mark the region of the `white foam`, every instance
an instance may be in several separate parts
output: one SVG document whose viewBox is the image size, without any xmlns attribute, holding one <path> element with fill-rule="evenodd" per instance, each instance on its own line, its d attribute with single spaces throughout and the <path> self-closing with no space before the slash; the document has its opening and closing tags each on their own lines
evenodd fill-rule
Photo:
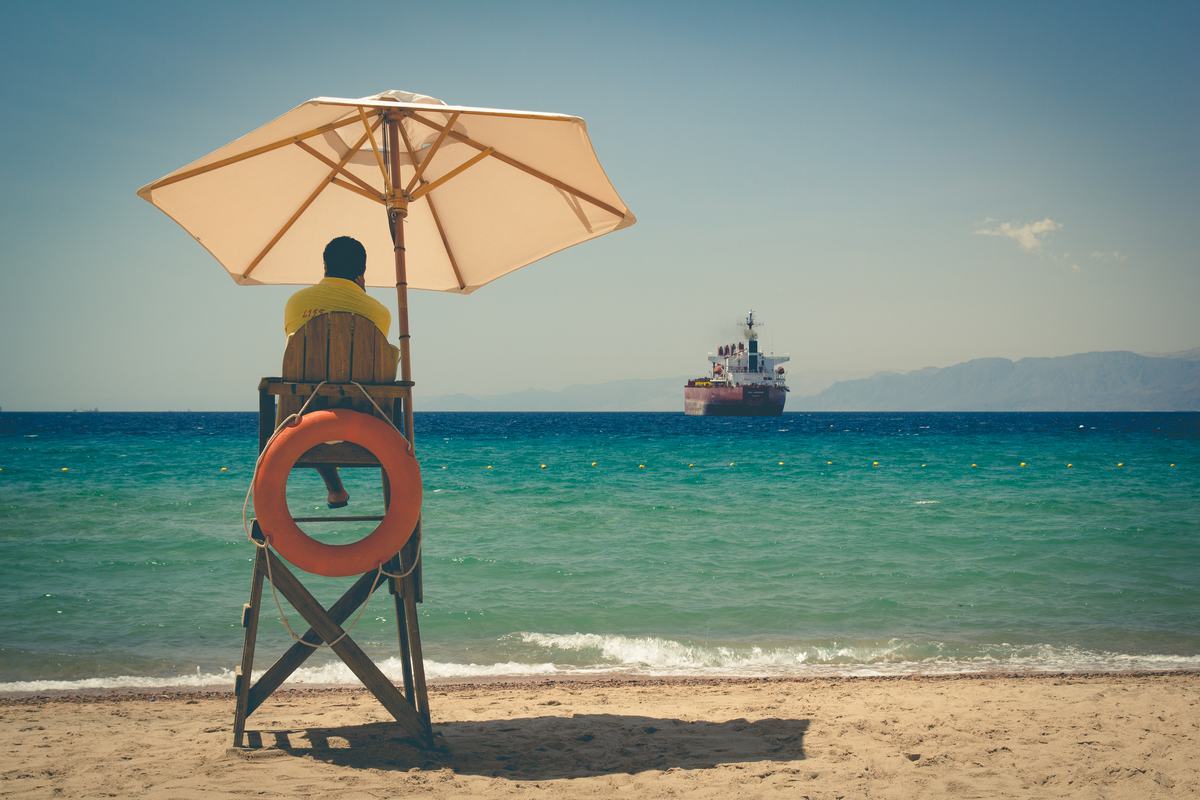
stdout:
<svg viewBox="0 0 1200 800">
<path fill-rule="evenodd" d="M 954 653 L 942 642 L 917 643 L 894 639 L 881 642 L 814 644 L 796 647 L 767 648 L 755 646 L 738 647 L 697 645 L 653 637 L 633 637 L 582 633 L 558 634 L 527 632 L 514 635 L 525 643 L 599 660 L 594 666 L 609 666 L 620 671 L 651 675 L 725 675 L 755 677 L 820 674 L 841 675 L 934 674 L 994 671 L 1069 672 L 1200 669 L 1200 655 L 1188 656 L 1165 654 L 1125 654 L 1040 644 L 1030 645 L 997 644 L 973 646 L 970 652 Z"/>
<path fill-rule="evenodd" d="M 44 680 L 0 682 L 0 693 L 19 692 L 72 691 L 99 689 L 134 690 L 165 688 L 232 688 L 234 681 L 234 671 L 225 669 L 218 672 L 205 673 L 201 672 L 172 676 L 134 676 L 126 675 L 99 677 L 74 680 Z M 489 664 L 442 662 L 425 660 L 426 676 L 434 679 L 497 676 L 526 676 L 549 675 L 565 671 L 551 663 L 502 662 Z M 343 662 L 333 661 L 320 665 L 301 668 L 288 678 L 287 684 L 354 685 L 358 680 Z M 401 661 L 395 657 L 376 662 L 383 673 L 395 683 L 403 680 Z M 606 671 L 602 668 L 598 670 L 571 670 L 575 672 Z M 255 671 L 254 678 L 258 678 L 262 673 Z"/>
<path fill-rule="evenodd" d="M 694 644 L 664 638 L 584 633 L 561 634 L 524 632 L 501 638 L 537 648 L 530 660 L 476 663 L 425 661 L 426 675 L 433 679 L 575 675 L 618 673 L 651 676 L 719 676 L 742 677 L 861 676 L 920 674 L 961 674 L 992 672 L 1099 672 L 1200 670 L 1200 655 L 1126 654 L 1041 644 L 1029 645 L 996 644 L 972 646 L 969 652 L 952 652 L 953 648 L 941 642 L 920 643 L 893 639 L 877 642 L 811 644 L 791 647 L 721 646 Z M 0 683 L 0 692 L 80 691 L 93 689 L 232 688 L 234 677 L 232 670 L 204 673 L 198 669 L 195 673 L 173 676 L 118 676 L 65 680 L 16 681 Z M 288 680 L 288 684 L 353 685 L 358 681 L 340 660 L 298 669 Z M 377 662 L 384 674 L 394 682 L 402 682 L 402 665 L 396 657 Z"/>
<path fill-rule="evenodd" d="M 145 689 L 177 687 L 182 688 L 197 688 L 233 686 L 234 674 L 231 670 L 223 670 L 218 673 L 200 673 L 161 677 L 135 676 L 119 676 L 99 677 L 74 680 L 45 680 L 0 682 L 0 692 L 22 692 L 71 691 L 93 689 Z"/>
<path fill-rule="evenodd" d="M 515 634 L 522 642 L 554 650 L 585 654 L 590 651 L 604 663 L 623 670 L 659 675 L 715 674 L 756 675 L 800 673 L 815 665 L 836 664 L 843 666 L 872 663 L 892 656 L 903 645 L 896 639 L 882 645 L 859 646 L 835 644 L 794 648 L 703 646 L 654 637 L 634 637 L 580 633 L 570 634 L 526 633 Z"/>
</svg>

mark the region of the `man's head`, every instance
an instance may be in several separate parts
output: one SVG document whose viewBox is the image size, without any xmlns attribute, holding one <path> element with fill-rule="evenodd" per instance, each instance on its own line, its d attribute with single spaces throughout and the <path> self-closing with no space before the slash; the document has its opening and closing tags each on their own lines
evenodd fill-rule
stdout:
<svg viewBox="0 0 1200 800">
<path fill-rule="evenodd" d="M 323 256 L 325 276 L 339 278 L 354 281 L 362 286 L 366 263 L 366 251 L 362 244 L 352 237 L 341 236 L 329 241 L 323 252 Z"/>
</svg>

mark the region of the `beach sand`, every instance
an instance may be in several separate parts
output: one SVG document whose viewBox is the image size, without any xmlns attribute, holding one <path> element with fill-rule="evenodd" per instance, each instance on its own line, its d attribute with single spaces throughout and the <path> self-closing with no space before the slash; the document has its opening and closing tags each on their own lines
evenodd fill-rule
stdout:
<svg viewBox="0 0 1200 800">
<path fill-rule="evenodd" d="M 1200 796 L 1200 674 L 1163 675 L 1022 676 L 749 680 L 628 679 L 434 685 L 430 692 L 440 752 L 421 752 L 405 744 L 376 701 L 362 689 L 296 689 L 279 693 L 250 719 L 252 750 L 231 750 L 232 699 L 229 693 L 91 694 L 0 699 L 0 797 L 145 797 L 156 798 L 613 797 L 786 798 L 1035 797 L 1136 798 Z"/>
</svg>

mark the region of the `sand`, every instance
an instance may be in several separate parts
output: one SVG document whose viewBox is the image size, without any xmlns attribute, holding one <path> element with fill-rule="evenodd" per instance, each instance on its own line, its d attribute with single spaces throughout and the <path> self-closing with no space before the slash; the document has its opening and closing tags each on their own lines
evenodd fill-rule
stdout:
<svg viewBox="0 0 1200 800">
<path fill-rule="evenodd" d="M 796 798 L 1029 797 L 1139 798 L 1200 796 L 1200 674 L 777 680 L 610 680 L 438 685 L 430 688 L 440 752 L 421 752 L 405 744 L 372 697 L 359 689 L 298 689 L 279 693 L 250 719 L 254 749 L 230 749 L 232 700 L 228 693 L 103 694 L 0 699 L 0 795 L 22 798 L 89 797 L 209 798 L 580 797 Z"/>
</svg>

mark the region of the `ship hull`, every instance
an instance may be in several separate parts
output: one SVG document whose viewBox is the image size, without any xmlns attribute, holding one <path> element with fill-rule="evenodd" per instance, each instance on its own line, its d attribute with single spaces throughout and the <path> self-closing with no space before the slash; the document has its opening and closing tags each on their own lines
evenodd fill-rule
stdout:
<svg viewBox="0 0 1200 800">
<path fill-rule="evenodd" d="M 778 416 L 783 412 L 787 392 L 781 387 L 756 386 L 751 385 L 730 387 L 704 386 L 688 386 L 684 388 L 684 413 L 688 415 L 707 416 Z"/>
</svg>

